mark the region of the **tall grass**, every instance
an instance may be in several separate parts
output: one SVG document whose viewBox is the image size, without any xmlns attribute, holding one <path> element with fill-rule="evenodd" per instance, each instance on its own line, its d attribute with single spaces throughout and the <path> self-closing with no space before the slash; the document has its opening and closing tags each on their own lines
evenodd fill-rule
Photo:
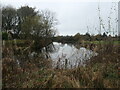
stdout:
<svg viewBox="0 0 120 90">
<path fill-rule="evenodd" d="M 64 64 L 65 64 L 65 67 L 63 68 L 59 68 L 59 61 L 57 68 L 52 68 L 52 64 L 51 60 L 46 59 L 40 56 L 37 57 L 33 59 L 26 58 L 22 58 L 24 61 L 23 66 L 19 66 L 15 58 L 12 58 L 13 54 L 10 52 L 13 52 L 13 47 L 4 47 L 3 50 L 4 57 L 3 58 L 3 70 L 2 68 L 3 74 L 3 88 L 120 88 L 119 84 L 120 82 L 119 80 L 120 76 L 118 69 L 119 69 L 119 60 L 120 56 L 119 51 L 120 48 L 119 45 L 110 44 L 109 42 L 109 44 L 105 44 L 100 47 L 100 51 L 98 55 L 94 57 L 87 61 L 85 66 L 81 66 L 81 65 L 77 67 L 69 69 L 67 69 L 67 65 L 69 65 L 68 61 L 66 60 Z M 24 55 L 20 55 L 20 57 L 22 57 L 26 56 L 26 54 Z"/>
</svg>

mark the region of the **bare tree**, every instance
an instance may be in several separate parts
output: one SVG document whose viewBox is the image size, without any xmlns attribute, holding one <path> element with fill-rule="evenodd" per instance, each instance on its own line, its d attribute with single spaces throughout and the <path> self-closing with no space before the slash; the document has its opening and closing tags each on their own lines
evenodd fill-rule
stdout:
<svg viewBox="0 0 120 90">
<path fill-rule="evenodd" d="M 40 11 L 40 14 L 42 18 L 42 22 L 44 26 L 43 25 L 44 29 L 44 35 L 47 37 L 53 37 L 55 34 L 55 30 L 56 32 L 55 24 L 56 26 L 58 22 L 56 18 L 55 17 L 55 13 L 48 10 L 46 10 L 42 11 L 44 10 Z"/>
</svg>

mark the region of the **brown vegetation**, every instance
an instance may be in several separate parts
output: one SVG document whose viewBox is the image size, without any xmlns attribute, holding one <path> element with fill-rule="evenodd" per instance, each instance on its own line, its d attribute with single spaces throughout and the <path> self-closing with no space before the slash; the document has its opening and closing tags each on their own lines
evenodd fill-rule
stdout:
<svg viewBox="0 0 120 90">
<path fill-rule="evenodd" d="M 119 51 L 120 48 L 119 45 L 112 47 L 111 48 L 109 43 L 108 47 L 109 46 L 110 48 L 107 47 L 107 45 L 104 47 L 107 49 L 104 49 L 100 52 L 98 56 L 91 58 L 87 63 L 86 61 L 86 66 L 82 66 L 72 69 L 53 69 L 51 65 L 51 60 L 46 60 L 41 57 L 35 59 L 31 61 L 30 60 L 25 62 L 24 63 L 24 67 L 19 67 L 19 66 L 14 58 L 9 57 L 9 55 L 5 55 L 7 56 L 3 58 L 3 88 L 119 88 L 119 83 L 120 83 L 119 79 L 120 77 L 118 69 L 119 67 L 119 60 L 120 56 Z M 11 51 L 8 51 L 12 49 L 8 48 L 8 49 L 3 48 L 3 53 L 6 52 L 6 53 Z M 111 50 L 109 52 L 108 48 L 109 49 Z"/>
</svg>

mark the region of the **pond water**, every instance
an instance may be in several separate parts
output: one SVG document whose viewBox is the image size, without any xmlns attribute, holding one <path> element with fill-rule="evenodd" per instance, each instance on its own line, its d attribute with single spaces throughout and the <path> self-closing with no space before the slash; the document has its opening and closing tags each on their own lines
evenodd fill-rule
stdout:
<svg viewBox="0 0 120 90">
<path fill-rule="evenodd" d="M 20 55 L 14 56 L 14 58 L 16 58 L 18 65 L 23 65 L 24 67 L 24 64 L 23 64 L 25 60 L 35 60 L 33 59 L 38 58 L 42 56 L 42 57 L 52 60 L 52 67 L 55 68 L 74 68 L 79 66 L 80 65 L 85 65 L 85 62 L 91 58 L 92 57 L 97 56 L 97 53 L 91 50 L 87 49 L 83 47 L 80 47 L 80 45 L 66 44 L 59 43 L 57 42 L 53 42 L 53 43 L 42 49 L 41 53 L 35 52 L 36 51 L 29 52 L 25 54 L 22 55 L 24 56 Z"/>
<path fill-rule="evenodd" d="M 97 53 L 92 51 L 93 50 L 89 50 L 83 47 L 78 48 L 77 49 L 75 45 L 69 44 L 65 44 L 54 42 L 53 43 L 54 47 L 54 51 L 49 53 L 50 57 L 53 62 L 53 67 L 60 68 L 71 68 L 76 67 L 80 65 L 84 65 L 85 61 L 91 58 L 92 57 L 97 56 Z"/>
</svg>

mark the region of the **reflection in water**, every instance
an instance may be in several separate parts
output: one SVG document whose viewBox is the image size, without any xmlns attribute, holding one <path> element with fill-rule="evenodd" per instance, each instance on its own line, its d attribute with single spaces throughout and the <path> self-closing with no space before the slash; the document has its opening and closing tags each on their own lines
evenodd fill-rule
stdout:
<svg viewBox="0 0 120 90">
<path fill-rule="evenodd" d="M 85 61 L 91 58 L 92 57 L 97 55 L 98 54 L 94 52 L 83 47 L 77 48 L 73 45 L 71 44 L 65 44 L 54 42 L 53 43 L 49 45 L 46 47 L 45 47 L 41 50 L 36 51 L 30 50 L 27 52 L 27 51 L 23 53 L 16 55 L 15 56 L 15 57 L 17 61 L 18 65 L 23 66 L 24 66 L 24 62 L 27 61 L 35 61 L 37 59 L 41 59 L 41 57 L 44 61 L 44 57 L 46 59 L 51 59 L 52 61 L 52 67 L 55 68 L 72 68 L 76 67 L 80 65 L 84 65 Z"/>
<path fill-rule="evenodd" d="M 55 48 L 55 51 L 50 53 L 49 53 L 51 58 L 53 61 L 53 67 L 64 68 L 71 68 L 76 67 L 80 65 L 83 65 L 85 61 L 91 58 L 92 57 L 97 55 L 98 54 L 92 51 L 82 47 L 78 49 L 73 45 L 65 44 L 63 44 L 55 42 L 53 44 Z"/>
</svg>

